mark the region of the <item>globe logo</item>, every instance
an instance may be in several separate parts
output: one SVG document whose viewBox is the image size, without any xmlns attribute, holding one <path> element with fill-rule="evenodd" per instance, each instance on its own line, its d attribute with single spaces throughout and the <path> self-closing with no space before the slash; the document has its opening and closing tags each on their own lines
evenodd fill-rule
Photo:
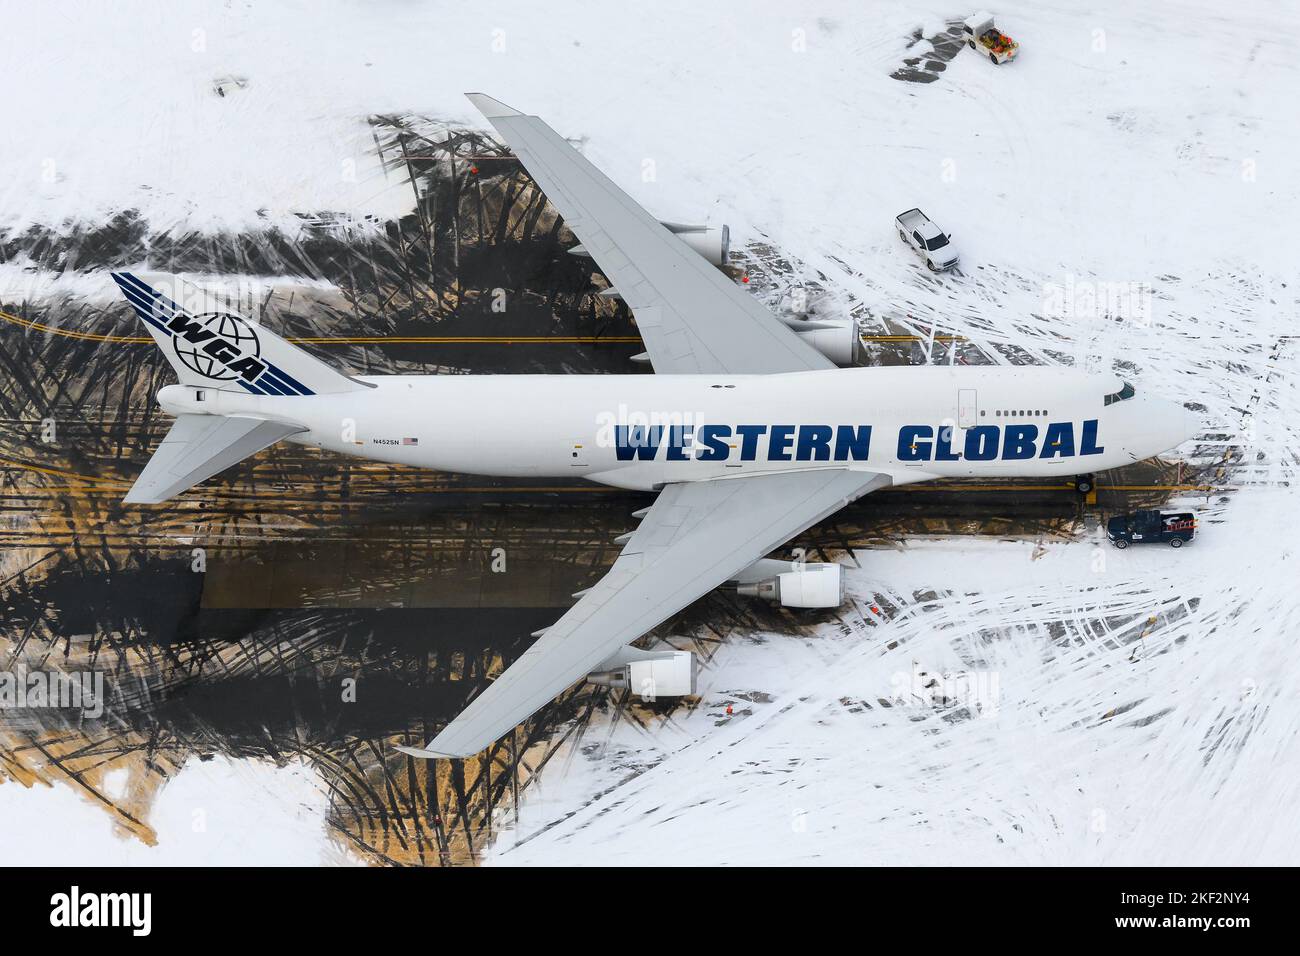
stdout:
<svg viewBox="0 0 1300 956">
<path fill-rule="evenodd" d="M 203 313 L 194 317 L 194 321 L 211 331 L 245 356 L 260 357 L 260 342 L 253 328 L 243 319 L 230 313 Z M 215 380 L 231 380 L 237 377 L 236 373 L 228 371 L 217 359 L 202 350 L 206 342 L 192 343 L 177 334 L 173 339 L 173 347 L 180 361 L 187 367 L 199 374 Z"/>
</svg>

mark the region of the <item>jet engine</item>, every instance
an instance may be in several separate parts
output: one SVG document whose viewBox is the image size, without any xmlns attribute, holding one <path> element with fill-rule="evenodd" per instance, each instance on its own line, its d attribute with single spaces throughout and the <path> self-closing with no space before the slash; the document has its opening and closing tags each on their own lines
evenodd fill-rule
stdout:
<svg viewBox="0 0 1300 956">
<path fill-rule="evenodd" d="M 628 646 L 600 665 L 597 670 L 587 675 L 588 683 L 615 688 L 628 688 L 644 700 L 652 701 L 660 697 L 676 697 L 696 694 L 696 656 L 690 651 L 645 651 Z"/>
<path fill-rule="evenodd" d="M 716 227 L 666 222 L 660 222 L 664 227 L 677 236 L 688 246 L 714 265 L 721 267 L 728 264 L 730 239 L 729 228 L 726 224 Z M 569 254 L 591 258 L 590 254 L 582 244 L 569 248 Z"/>
<path fill-rule="evenodd" d="M 726 266 L 729 260 L 729 227 L 725 224 L 718 227 L 712 227 L 701 225 L 691 225 L 662 221 L 662 225 L 715 266 Z"/>
<path fill-rule="evenodd" d="M 802 319 L 782 317 L 782 321 L 802 339 L 837 365 L 843 367 L 851 366 L 856 363 L 860 341 L 856 322 L 851 319 Z"/>
<path fill-rule="evenodd" d="M 792 608 L 831 608 L 840 606 L 844 600 L 842 567 L 838 564 L 806 564 L 802 566 L 780 561 L 763 561 L 743 572 L 737 583 L 737 593 L 747 596 L 757 597 Z M 773 566 L 791 568 L 786 571 L 768 576 Z"/>
</svg>

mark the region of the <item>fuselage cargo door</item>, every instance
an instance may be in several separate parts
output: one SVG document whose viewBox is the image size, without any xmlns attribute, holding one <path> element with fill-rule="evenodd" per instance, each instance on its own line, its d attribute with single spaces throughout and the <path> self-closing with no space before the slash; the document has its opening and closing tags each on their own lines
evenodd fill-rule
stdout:
<svg viewBox="0 0 1300 956">
<path fill-rule="evenodd" d="M 960 389 L 958 400 L 958 426 L 963 429 L 973 427 L 977 424 L 978 412 L 977 391 L 973 389 Z"/>
</svg>

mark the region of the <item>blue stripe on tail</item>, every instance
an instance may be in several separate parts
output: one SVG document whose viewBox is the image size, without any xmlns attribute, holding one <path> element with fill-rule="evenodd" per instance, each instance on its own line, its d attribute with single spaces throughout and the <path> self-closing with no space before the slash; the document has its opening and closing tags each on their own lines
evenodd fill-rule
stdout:
<svg viewBox="0 0 1300 956">
<path fill-rule="evenodd" d="M 167 324 L 178 315 L 194 318 L 192 314 L 129 272 L 111 274 L 127 301 L 142 320 L 174 341 L 176 336 Z M 240 385 L 253 394 L 285 396 L 309 396 L 317 393 L 259 354 L 258 360 L 264 367 L 259 376 L 252 384 L 238 377 Z M 252 330 L 259 328 L 252 323 L 241 319 Z"/>
</svg>

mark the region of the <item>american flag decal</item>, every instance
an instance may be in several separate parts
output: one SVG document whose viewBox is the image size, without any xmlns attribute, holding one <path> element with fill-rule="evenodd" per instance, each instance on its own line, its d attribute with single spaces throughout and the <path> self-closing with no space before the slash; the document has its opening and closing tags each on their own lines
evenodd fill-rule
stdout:
<svg viewBox="0 0 1300 956">
<path fill-rule="evenodd" d="M 402 437 L 402 445 L 407 446 L 413 446 L 418 445 L 418 438 L 412 437 Z"/>
</svg>

